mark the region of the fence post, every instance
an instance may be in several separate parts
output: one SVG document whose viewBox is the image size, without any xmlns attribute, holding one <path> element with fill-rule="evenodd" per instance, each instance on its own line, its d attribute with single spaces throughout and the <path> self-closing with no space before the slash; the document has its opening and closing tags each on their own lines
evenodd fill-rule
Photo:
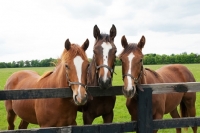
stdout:
<svg viewBox="0 0 200 133">
<path fill-rule="evenodd" d="M 144 91 L 139 90 L 141 89 L 137 89 L 138 91 L 138 125 L 137 132 L 140 133 L 153 133 L 153 126 L 152 109 L 152 89 L 150 88 L 144 88 Z"/>
</svg>

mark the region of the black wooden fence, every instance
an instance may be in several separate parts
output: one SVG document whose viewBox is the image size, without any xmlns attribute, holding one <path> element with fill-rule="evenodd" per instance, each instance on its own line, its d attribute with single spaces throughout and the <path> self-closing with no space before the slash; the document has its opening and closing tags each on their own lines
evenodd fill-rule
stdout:
<svg viewBox="0 0 200 133">
<path fill-rule="evenodd" d="M 153 120 L 152 117 L 152 94 L 168 93 L 189 92 L 196 92 L 200 91 L 200 82 L 189 82 L 187 83 L 154 84 L 140 85 L 144 91 L 140 91 L 138 88 L 138 106 L 139 104 L 138 111 L 138 121 L 118 123 L 100 124 L 96 125 L 74 126 L 59 127 L 43 128 L 34 129 L 18 130 L 4 131 L 0 131 L 0 133 L 4 132 L 7 133 L 46 133 L 104 133 L 113 133 L 130 132 L 137 131 L 140 133 L 152 133 L 156 129 L 178 128 L 183 127 L 187 127 L 200 126 L 200 117 L 192 117 L 172 119 L 162 120 Z M 72 93 L 71 89 L 65 88 L 48 88 L 50 89 L 45 89 L 23 90 L 11 90 L 7 91 L 7 90 L 0 91 L 0 100 L 6 100 L 10 99 L 14 100 L 19 99 L 25 99 L 48 98 L 59 98 L 59 97 L 63 98 L 72 97 Z M 102 90 L 97 87 L 89 87 L 89 92 L 94 96 L 103 96 L 122 95 L 122 86 L 115 86 L 106 90 Z"/>
</svg>

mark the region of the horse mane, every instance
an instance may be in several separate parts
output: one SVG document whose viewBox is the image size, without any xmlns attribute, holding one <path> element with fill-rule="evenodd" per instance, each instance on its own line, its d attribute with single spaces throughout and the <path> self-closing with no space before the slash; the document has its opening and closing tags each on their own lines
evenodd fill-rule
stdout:
<svg viewBox="0 0 200 133">
<path fill-rule="evenodd" d="M 102 41 L 109 42 L 110 40 L 110 35 L 109 35 L 105 33 L 101 33 L 99 37 L 101 38 L 99 38 L 95 41 L 95 46 L 97 43 L 96 42 L 98 41 Z"/>
<path fill-rule="evenodd" d="M 96 70 L 94 57 L 93 57 L 88 68 L 87 73 L 87 85 L 92 86 L 97 86 L 98 85 L 98 81 L 96 80 L 98 80 L 96 74 Z"/>
<path fill-rule="evenodd" d="M 153 73 L 156 78 L 161 78 L 161 76 L 155 71 L 149 68 L 146 68 L 144 69 L 152 73 Z"/>
<path fill-rule="evenodd" d="M 47 71 L 49 72 L 45 72 L 39 79 L 39 81 L 42 80 L 42 79 L 47 77 L 53 73 L 53 71 Z"/>
<path fill-rule="evenodd" d="M 103 38 L 104 38 L 106 42 L 109 42 L 109 39 L 110 35 L 102 33 L 101 36 Z"/>
<path fill-rule="evenodd" d="M 67 51 L 65 48 L 60 58 L 59 58 L 55 61 L 51 63 L 54 64 L 56 66 L 57 66 L 63 62 L 64 63 L 68 62 L 69 61 L 70 61 L 75 58 L 75 56 L 79 55 L 80 56 L 85 60 L 87 60 L 87 57 L 85 52 L 80 46 L 76 44 L 72 44 L 69 50 Z M 39 78 L 38 82 L 39 81 L 51 75 L 54 71 L 54 70 L 46 72 Z"/>
</svg>

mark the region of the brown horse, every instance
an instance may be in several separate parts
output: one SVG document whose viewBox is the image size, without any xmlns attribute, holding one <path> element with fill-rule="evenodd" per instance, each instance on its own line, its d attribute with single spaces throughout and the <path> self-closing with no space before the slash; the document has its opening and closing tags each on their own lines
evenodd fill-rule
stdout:
<svg viewBox="0 0 200 133">
<path fill-rule="evenodd" d="M 94 54 L 93 53 L 93 58 L 88 68 L 87 85 L 90 86 L 98 86 L 102 89 L 107 89 L 112 86 L 112 79 L 114 70 L 115 62 L 115 58 L 116 58 L 115 54 L 117 50 L 114 43 L 114 39 L 116 35 L 116 29 L 114 25 L 113 24 L 110 30 L 110 35 L 106 34 L 100 34 L 100 31 L 96 24 L 93 30 L 93 34 L 96 40 L 94 46 L 93 50 Z M 101 97 L 94 97 L 93 100 L 89 100 L 81 109 L 78 109 L 83 112 L 83 120 L 84 124 L 92 124 L 93 120 L 97 117 L 102 116 L 103 118 L 104 123 L 108 123 L 112 122 L 114 113 L 113 114 L 113 110 L 115 103 L 116 97 L 114 96 L 103 96 Z"/>
<path fill-rule="evenodd" d="M 142 49 L 145 44 L 145 38 L 143 35 L 138 44 L 132 43 L 128 43 L 124 35 L 121 40 L 122 45 L 124 49 L 119 56 L 122 62 L 122 70 L 124 86 L 122 90 L 123 90 L 123 94 L 127 97 L 126 105 L 131 116 L 131 120 L 137 120 L 137 99 L 135 94 L 136 90 L 136 85 L 141 84 L 167 83 L 182 82 L 195 82 L 194 76 L 185 66 L 178 64 L 171 65 L 167 65 L 155 71 L 151 70 L 152 69 L 143 68 L 143 56 Z M 160 94 L 156 94 L 152 95 L 152 105 L 153 119 L 162 119 L 164 114 L 170 113 L 173 118 L 178 118 L 180 117 L 177 110 L 177 106 L 180 104 L 181 113 L 183 118 L 188 116 L 193 117 L 196 115 L 195 106 L 196 97 L 196 93 L 192 92 L 193 93 L 178 93 Z M 196 133 L 197 131 L 197 127 L 193 127 L 193 132 Z M 182 132 L 180 128 L 176 130 L 178 133 Z"/>
<path fill-rule="evenodd" d="M 88 48 L 89 44 L 88 38 L 81 47 L 78 45 L 70 43 L 68 38 L 65 43 L 65 48 L 60 59 L 59 58 L 58 63 L 54 70 L 45 74 L 40 76 L 34 71 L 27 70 L 16 72 L 9 77 L 7 81 L 5 86 L 5 90 L 14 90 L 32 88 L 59 88 L 70 87 L 73 92 L 73 98 L 55 98 L 41 99 L 19 100 L 9 100 L 5 101 L 5 105 L 7 113 L 7 120 L 9 125 L 8 127 L 9 131 L 14 129 L 14 121 L 17 114 L 22 120 L 19 126 L 19 129 L 26 129 L 29 123 L 37 124 L 41 127 L 54 127 L 72 125 L 76 125 L 76 121 L 75 121 L 77 113 L 77 105 L 83 105 L 87 102 L 86 81 L 87 74 L 87 70 L 89 63 L 88 59 L 84 51 Z"/>
</svg>

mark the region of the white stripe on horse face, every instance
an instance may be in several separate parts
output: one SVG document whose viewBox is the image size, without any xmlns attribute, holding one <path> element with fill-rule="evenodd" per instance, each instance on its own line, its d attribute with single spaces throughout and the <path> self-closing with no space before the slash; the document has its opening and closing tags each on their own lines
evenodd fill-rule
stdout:
<svg viewBox="0 0 200 133">
<path fill-rule="evenodd" d="M 129 60 L 128 64 L 129 62 L 128 74 L 131 74 L 131 65 L 132 59 L 136 56 L 132 53 L 131 52 L 128 56 L 128 62 Z M 128 83 L 127 88 L 127 90 L 131 90 L 133 88 L 132 85 L 132 80 L 130 76 L 127 76 Z"/>
<path fill-rule="evenodd" d="M 76 56 L 73 61 L 76 69 L 78 80 L 78 82 L 82 83 L 81 82 L 82 68 L 83 60 L 80 56 Z M 80 91 L 81 85 L 79 85 L 78 91 L 78 95 L 77 96 L 81 97 L 81 92 Z"/>
<path fill-rule="evenodd" d="M 110 50 L 111 48 L 112 50 L 112 45 L 109 43 L 105 43 L 105 41 L 102 45 L 103 51 L 103 63 L 104 65 L 108 65 L 108 54 Z M 105 82 L 107 77 L 108 69 L 104 67 L 104 72 L 103 81 Z"/>
</svg>

